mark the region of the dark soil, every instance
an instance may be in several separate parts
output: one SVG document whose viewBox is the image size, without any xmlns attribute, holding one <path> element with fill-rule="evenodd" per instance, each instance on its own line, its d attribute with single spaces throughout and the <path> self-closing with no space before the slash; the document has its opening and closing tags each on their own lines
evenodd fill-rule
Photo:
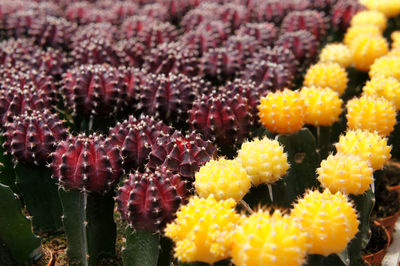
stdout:
<svg viewBox="0 0 400 266">
<path fill-rule="evenodd" d="M 388 238 L 383 227 L 375 225 L 374 223 L 370 223 L 371 233 L 371 238 L 367 246 L 363 251 L 362 249 L 362 254 L 363 256 L 375 253 L 385 248 L 386 248 L 388 242 Z"/>
<path fill-rule="evenodd" d="M 383 174 L 383 181 L 386 186 L 395 186 L 400 185 L 400 163 L 396 162 L 390 162 L 385 166 Z"/>
<path fill-rule="evenodd" d="M 385 188 L 383 185 L 383 189 L 379 191 L 376 191 L 375 199 L 376 199 L 375 205 L 371 215 L 371 217 L 378 218 L 388 217 L 393 215 L 399 211 L 400 209 L 400 204 L 398 196 L 397 191 L 390 191 Z"/>
</svg>

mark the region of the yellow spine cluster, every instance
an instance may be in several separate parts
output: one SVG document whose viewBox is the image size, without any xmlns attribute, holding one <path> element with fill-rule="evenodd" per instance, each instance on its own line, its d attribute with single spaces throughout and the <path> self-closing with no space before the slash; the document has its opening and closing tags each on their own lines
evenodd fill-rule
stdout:
<svg viewBox="0 0 400 266">
<path fill-rule="evenodd" d="M 302 227 L 303 231 L 307 232 L 309 248 L 309 253 L 327 256 L 333 253 L 338 253 L 344 250 L 351 239 L 355 236 L 358 231 L 358 227 L 359 223 L 356 212 L 352 205 L 344 194 L 340 193 L 333 194 L 326 189 L 323 193 L 316 191 L 310 191 L 301 199 L 295 205 L 292 211 L 291 216 L 299 221 Z"/>
<path fill-rule="evenodd" d="M 303 98 L 300 96 L 299 92 L 286 89 L 285 90 L 269 94 L 265 97 L 262 97 L 260 105 L 258 106 L 260 119 L 263 125 L 270 131 L 275 133 L 286 134 L 294 133 L 301 129 L 304 125 L 305 105 Z"/>
<path fill-rule="evenodd" d="M 366 84 L 363 88 L 363 92 L 365 95 L 383 97 L 394 104 L 397 111 L 400 110 L 400 81 L 392 77 L 387 77 L 380 75 L 375 76 L 369 81 Z"/>
<path fill-rule="evenodd" d="M 379 98 L 377 97 L 363 96 L 362 97 L 353 99 L 347 102 L 347 113 L 346 117 L 348 122 L 347 126 L 351 129 L 359 129 L 368 130 L 372 132 L 376 131 L 379 134 L 383 136 L 388 136 L 393 130 L 396 123 L 396 111 L 394 106 L 392 103 L 381 97 Z"/>
<path fill-rule="evenodd" d="M 353 39 L 350 44 L 350 49 L 352 56 L 353 66 L 358 70 L 367 72 L 376 59 L 379 58 L 388 53 L 388 44 L 385 38 L 381 36 L 374 36 L 362 35 Z"/>
<path fill-rule="evenodd" d="M 400 1 L 396 0 L 360 0 L 360 3 L 366 7 L 371 10 L 376 10 L 381 12 L 387 17 L 394 17 L 400 14 Z"/>
<path fill-rule="evenodd" d="M 327 44 L 322 50 L 319 57 L 320 62 L 330 62 L 337 63 L 343 67 L 347 67 L 350 66 L 352 60 L 352 56 L 349 48 L 345 45 L 341 43 L 330 43 L 332 44 Z"/>
<path fill-rule="evenodd" d="M 171 223 L 166 226 L 165 235 L 170 238 L 175 242 L 174 255 L 180 262 L 193 262 L 198 261 L 212 264 L 220 260 L 230 257 L 232 244 L 232 236 L 237 223 L 240 217 L 235 211 L 235 201 L 231 199 L 223 201 L 217 201 L 211 196 L 206 199 L 196 197 L 192 197 L 187 205 L 182 206 L 177 213 L 177 218 Z"/>
<path fill-rule="evenodd" d="M 287 155 L 282 147 L 277 140 L 271 140 L 266 137 L 262 139 L 255 139 L 249 142 L 243 143 L 240 150 L 239 150 L 237 159 L 242 164 L 254 185 L 258 185 L 263 183 L 270 184 L 275 182 L 285 175 L 290 166 L 287 161 Z"/>
<path fill-rule="evenodd" d="M 368 190 L 373 181 L 373 169 L 369 166 L 369 162 L 357 155 L 347 154 L 336 154 L 335 156 L 331 155 L 325 160 L 321 161 L 321 166 L 317 170 L 319 180 L 323 187 L 328 188 L 333 193 L 340 192 L 348 194 L 359 195 Z"/>
<path fill-rule="evenodd" d="M 392 49 L 395 49 L 400 48 L 400 31 L 396 31 L 392 32 L 391 36 L 392 42 Z"/>
<path fill-rule="evenodd" d="M 382 75 L 386 77 L 393 77 L 399 80 L 400 80 L 400 58 L 399 56 L 395 56 L 391 55 L 393 56 L 384 56 L 375 60 L 375 61 L 371 66 L 371 68 L 369 72 L 370 77 L 374 77 L 380 75 Z"/>
<path fill-rule="evenodd" d="M 342 107 L 343 101 L 339 97 L 338 93 L 329 88 L 307 87 L 303 87 L 300 92 L 301 95 L 304 99 L 306 106 L 305 123 L 317 126 L 330 126 L 335 122 L 339 120 L 339 117 L 342 112 Z"/>
<path fill-rule="evenodd" d="M 326 87 L 330 88 L 337 92 L 340 96 L 345 92 L 348 80 L 347 73 L 345 68 L 336 63 L 329 63 L 320 62 L 310 67 L 305 75 L 304 86 L 309 87 L 313 86 L 325 88 Z"/>
<path fill-rule="evenodd" d="M 390 151 L 391 151 L 391 147 L 387 145 L 387 139 L 380 136 L 376 133 L 360 130 L 351 130 L 347 131 L 345 135 L 340 136 L 339 142 L 335 144 L 338 153 L 351 154 L 357 155 L 361 157 L 365 160 L 369 161 L 370 165 L 374 170 L 378 170 L 383 168 L 384 164 L 389 160 L 391 156 Z"/>
<path fill-rule="evenodd" d="M 351 25 L 352 27 L 356 26 L 369 25 L 377 26 L 382 32 L 384 31 L 387 25 L 387 19 L 384 14 L 378 11 L 374 10 L 366 10 L 364 11 L 359 12 L 355 15 L 354 15 L 351 21 Z"/>
<path fill-rule="evenodd" d="M 244 265 L 249 266 L 262 266 L 266 265 L 275 266 L 279 266 L 283 265 L 292 266 L 302 265 L 305 261 L 305 257 L 307 249 L 306 235 L 301 230 L 295 219 L 291 219 L 291 217 L 284 215 L 277 211 L 271 216 L 268 212 L 258 211 L 250 216 L 242 218 L 237 228 L 233 237 L 233 241 L 232 256 L 234 264 L 240 266 Z"/>
<path fill-rule="evenodd" d="M 381 36 L 381 32 L 379 28 L 377 26 L 371 25 L 361 25 L 359 26 L 354 26 L 349 28 L 345 34 L 344 39 L 343 41 L 346 46 L 350 46 L 354 39 L 364 35 L 372 37 L 377 36 Z"/>
<path fill-rule="evenodd" d="M 208 162 L 203 166 L 200 169 L 195 175 L 195 180 L 194 185 L 199 196 L 205 198 L 212 194 L 214 195 L 217 200 L 223 200 L 231 198 L 239 202 L 249 190 L 251 186 L 251 180 L 238 160 L 229 160 L 222 158 L 218 160 L 212 160 Z"/>
</svg>

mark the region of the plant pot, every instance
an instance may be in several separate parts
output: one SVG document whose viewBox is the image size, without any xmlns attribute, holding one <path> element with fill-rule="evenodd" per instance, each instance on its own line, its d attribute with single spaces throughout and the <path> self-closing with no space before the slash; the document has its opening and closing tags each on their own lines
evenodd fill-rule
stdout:
<svg viewBox="0 0 400 266">
<path fill-rule="evenodd" d="M 382 218 L 378 218 L 377 221 L 386 228 L 390 236 L 392 236 L 395 226 L 395 224 L 400 214 L 400 211 L 398 211 L 398 212 L 391 216 Z"/>
<path fill-rule="evenodd" d="M 375 266 L 381 265 L 381 263 L 386 253 L 387 249 L 389 246 L 391 241 L 391 237 L 389 234 L 389 233 L 385 227 L 377 221 L 374 221 L 374 224 L 379 227 L 383 230 L 386 236 L 386 240 L 387 240 L 385 245 L 384 248 L 380 249 L 380 250 L 375 252 L 371 254 L 365 255 L 363 257 L 364 261 L 368 263 L 370 265 L 377 265 Z"/>
<path fill-rule="evenodd" d="M 400 201 L 400 185 L 395 185 L 397 186 L 389 186 L 386 188 L 390 191 L 396 191 L 398 193 L 398 197 Z"/>
</svg>

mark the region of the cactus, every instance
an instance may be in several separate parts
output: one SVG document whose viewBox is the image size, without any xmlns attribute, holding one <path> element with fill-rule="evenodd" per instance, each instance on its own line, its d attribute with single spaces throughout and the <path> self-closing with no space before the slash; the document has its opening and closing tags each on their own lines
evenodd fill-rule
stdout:
<svg viewBox="0 0 400 266">
<path fill-rule="evenodd" d="M 1 243 L 0 252 L 1 256 L 0 263 L 3 263 L 3 243 L 12 257 L 17 263 L 21 264 L 28 261 L 37 259 L 41 255 L 40 246 L 40 240 L 32 234 L 30 227 L 30 223 L 23 215 L 21 211 L 21 207 L 18 199 L 9 187 L 2 184 L 0 184 L 0 207 L 2 215 L 0 217 L 0 245 Z"/>
</svg>

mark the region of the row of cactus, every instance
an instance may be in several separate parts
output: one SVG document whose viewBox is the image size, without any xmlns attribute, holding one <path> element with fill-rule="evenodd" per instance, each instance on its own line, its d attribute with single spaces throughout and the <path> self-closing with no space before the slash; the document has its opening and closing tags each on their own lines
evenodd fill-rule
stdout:
<svg viewBox="0 0 400 266">
<path fill-rule="evenodd" d="M 399 33 L 392 32 L 392 51 L 383 35 L 389 18 L 400 14 L 400 5 L 395 1 L 322 0 L 318 1 L 299 0 L 278 1 L 274 0 L 200 1 L 165 0 L 151 1 L 72 1 L 42 2 L 6 0 L 0 4 L 0 31 L 5 40 L 0 43 L 0 112 L 3 147 L 8 154 L 2 157 L 1 195 L 9 205 L 2 206 L 10 215 L 0 219 L 1 224 L 19 223 L 26 239 L 26 249 L 20 254 L 19 239 L 0 231 L 0 242 L 4 241 L 12 256 L 20 262 L 37 257 L 37 239 L 26 230 L 27 221 L 22 219 L 8 186 L 21 198 L 31 221 L 33 232 L 38 235 L 66 231 L 69 261 L 85 265 L 97 265 L 101 259 L 115 255 L 116 227 L 113 217 L 115 200 L 122 218 L 128 222 L 123 260 L 125 265 L 143 265 L 170 264 L 171 255 L 161 256 L 159 246 L 167 252 L 165 237 L 172 239 L 174 258 L 181 263 L 199 262 L 213 263 L 230 258 L 237 265 L 300 265 L 306 262 L 324 264 L 326 255 L 337 254 L 336 260 L 357 265 L 361 262 L 361 250 L 369 241 L 369 217 L 374 201 L 373 187 L 378 183 L 378 171 L 391 157 L 387 138 L 395 128 L 400 93 L 399 76 L 397 72 Z M 349 100 L 356 92 L 350 91 L 348 84 L 352 77 L 346 69 L 351 66 L 360 71 L 368 71 L 371 78 L 362 89 L 363 96 Z M 346 120 L 348 129 L 344 135 L 333 137 L 333 130 Z M 343 43 L 328 44 L 322 50 L 316 63 L 320 46 L 344 33 Z"/>
</svg>

